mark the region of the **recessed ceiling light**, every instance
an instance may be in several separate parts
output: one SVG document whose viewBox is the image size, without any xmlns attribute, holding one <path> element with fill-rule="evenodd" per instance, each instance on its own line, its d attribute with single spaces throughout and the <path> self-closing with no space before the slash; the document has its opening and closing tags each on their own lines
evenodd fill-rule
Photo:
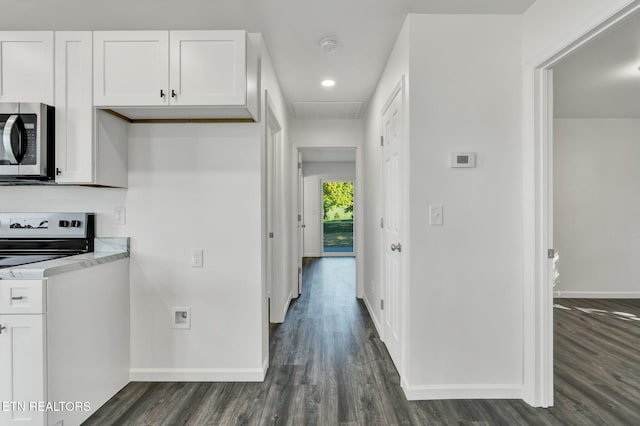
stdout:
<svg viewBox="0 0 640 426">
<path fill-rule="evenodd" d="M 321 82 L 321 85 L 324 87 L 332 87 L 336 85 L 335 81 L 330 79 L 326 79 Z"/>
</svg>

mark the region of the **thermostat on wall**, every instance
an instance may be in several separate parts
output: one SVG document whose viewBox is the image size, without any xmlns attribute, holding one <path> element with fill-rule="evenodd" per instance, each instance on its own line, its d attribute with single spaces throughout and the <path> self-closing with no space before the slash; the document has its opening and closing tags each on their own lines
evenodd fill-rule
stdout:
<svg viewBox="0 0 640 426">
<path fill-rule="evenodd" d="M 475 168 L 476 164 L 476 153 L 463 152 L 451 153 L 451 163 L 450 167 L 455 168 Z"/>
</svg>

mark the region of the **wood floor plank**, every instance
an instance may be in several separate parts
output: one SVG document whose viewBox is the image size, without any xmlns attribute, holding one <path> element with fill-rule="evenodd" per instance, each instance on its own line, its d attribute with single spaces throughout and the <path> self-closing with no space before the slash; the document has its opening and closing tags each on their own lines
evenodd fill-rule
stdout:
<svg viewBox="0 0 640 426">
<path fill-rule="evenodd" d="M 303 294 L 291 304 L 285 323 L 270 325 L 270 368 L 263 383 L 130 383 L 87 421 L 88 425 L 425 425 L 640 425 L 640 322 L 630 318 L 640 318 L 640 300 L 561 299 L 555 302 L 569 309 L 554 309 L 555 406 L 549 409 L 534 409 L 520 400 L 475 400 L 407 401 L 400 386 L 400 378 L 383 343 L 379 338 L 363 302 L 355 298 L 355 261 L 351 258 L 304 259 Z"/>
</svg>

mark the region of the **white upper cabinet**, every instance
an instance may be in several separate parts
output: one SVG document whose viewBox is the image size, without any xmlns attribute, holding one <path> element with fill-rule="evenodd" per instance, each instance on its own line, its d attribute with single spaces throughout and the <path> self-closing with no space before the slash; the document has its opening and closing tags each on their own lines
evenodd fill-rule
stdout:
<svg viewBox="0 0 640 426">
<path fill-rule="evenodd" d="M 170 31 L 170 103 L 176 105 L 244 105 L 246 101 L 246 35 L 244 31 Z"/>
<path fill-rule="evenodd" d="M 88 31 L 74 31 L 72 32 L 56 32 L 55 39 L 56 48 L 55 69 L 56 80 L 55 84 L 56 152 L 55 162 L 56 170 L 56 183 L 93 183 L 93 126 L 92 89 L 92 34 Z"/>
<path fill-rule="evenodd" d="M 155 106 L 168 104 L 169 69 L 169 33 L 165 31 L 95 31 L 94 36 L 94 105 L 99 106 L 138 106 L 142 105 Z"/>
<path fill-rule="evenodd" d="M 55 150 L 56 182 L 62 184 L 81 184 L 120 187 L 126 187 L 128 182 L 128 157 L 127 153 L 128 133 L 128 123 L 103 111 L 95 111 L 93 104 L 93 40 L 91 31 L 58 31 L 55 35 L 55 99 L 56 139 Z"/>
<path fill-rule="evenodd" d="M 54 75 L 53 71 L 54 59 L 53 31 L 0 31 L 0 102 L 35 102 L 53 105 L 54 99 Z"/>
<path fill-rule="evenodd" d="M 259 50 L 243 30 L 223 31 L 209 30 L 205 31 L 98 31 L 94 33 L 94 104 L 101 108 L 108 108 L 133 120 L 149 119 L 230 118 L 257 119 L 258 99 Z"/>
</svg>

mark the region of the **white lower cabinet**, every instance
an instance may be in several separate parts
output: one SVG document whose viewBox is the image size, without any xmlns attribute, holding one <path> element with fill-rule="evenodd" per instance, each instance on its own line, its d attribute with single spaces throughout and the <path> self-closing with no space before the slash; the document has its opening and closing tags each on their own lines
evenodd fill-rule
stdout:
<svg viewBox="0 0 640 426">
<path fill-rule="evenodd" d="M 78 426 L 129 382 L 130 350 L 129 311 L 129 258 L 112 262 L 53 276 L 40 280 L 0 280 L 0 426 L 22 425 L 55 426 Z"/>
<path fill-rule="evenodd" d="M 45 361 L 45 323 L 43 314 L 0 314 L 0 405 L 0 425 L 45 425 L 45 412 L 38 409 L 37 404 L 45 400 L 45 375 L 44 371 Z"/>
</svg>

